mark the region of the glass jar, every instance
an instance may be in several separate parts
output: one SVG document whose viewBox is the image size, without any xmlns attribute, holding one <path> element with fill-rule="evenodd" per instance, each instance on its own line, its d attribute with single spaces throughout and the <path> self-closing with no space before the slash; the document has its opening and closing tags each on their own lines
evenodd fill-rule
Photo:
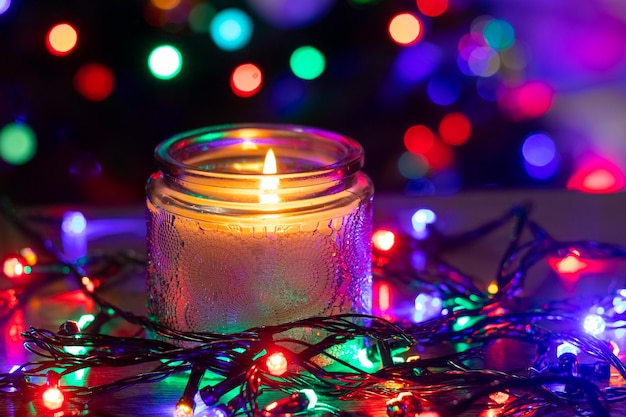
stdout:
<svg viewBox="0 0 626 417">
<path fill-rule="evenodd" d="M 147 182 L 148 313 L 151 320 L 178 330 L 200 332 L 235 332 L 258 326 L 279 324 L 314 316 L 371 312 L 371 275 L 372 183 L 362 171 L 363 155 L 361 146 L 353 140 L 338 134 L 316 128 L 286 125 L 243 124 L 211 127 L 174 136 L 158 145 L 154 154 L 159 168 Z M 275 167 L 271 156 L 272 151 L 275 156 Z"/>
</svg>

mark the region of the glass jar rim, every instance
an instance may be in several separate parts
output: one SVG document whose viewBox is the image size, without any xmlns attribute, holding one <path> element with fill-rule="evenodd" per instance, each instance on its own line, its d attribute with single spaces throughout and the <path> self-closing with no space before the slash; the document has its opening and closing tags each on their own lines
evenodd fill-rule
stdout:
<svg viewBox="0 0 626 417">
<path fill-rule="evenodd" d="M 252 123 L 236 123 L 211 126 L 185 132 L 173 136 L 158 144 L 154 153 L 156 161 L 163 174 L 175 176 L 182 174 L 189 180 L 191 176 L 196 178 L 252 181 L 258 179 L 260 173 L 228 172 L 216 170 L 203 169 L 188 163 L 181 156 L 192 148 L 197 148 L 209 143 L 215 143 L 219 140 L 240 139 L 257 139 L 262 138 L 271 139 L 286 138 L 292 140 L 305 138 L 310 141 L 315 141 L 334 147 L 336 154 L 333 162 L 295 172 L 288 172 L 273 174 L 263 174 L 283 180 L 296 180 L 303 177 L 313 177 L 324 176 L 331 172 L 334 173 L 341 172 L 343 176 L 352 174 L 360 170 L 363 165 L 363 148 L 355 139 L 327 130 L 309 126 L 286 124 Z M 266 134 L 255 136 L 254 132 Z M 210 157 L 210 150 L 205 154 Z"/>
</svg>

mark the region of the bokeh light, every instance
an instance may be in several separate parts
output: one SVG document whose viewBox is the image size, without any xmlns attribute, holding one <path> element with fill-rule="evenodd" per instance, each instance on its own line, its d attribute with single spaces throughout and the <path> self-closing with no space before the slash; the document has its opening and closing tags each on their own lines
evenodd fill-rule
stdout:
<svg viewBox="0 0 626 417">
<path fill-rule="evenodd" d="M 497 50 L 502 50 L 511 47 L 515 41 L 515 32 L 511 24 L 504 20 L 496 19 L 492 19 L 485 24 L 483 31 L 483 36 L 487 44 L 491 47 Z"/>
<path fill-rule="evenodd" d="M 433 103 L 443 106 L 449 105 L 457 101 L 460 96 L 461 90 L 461 82 L 458 77 L 441 74 L 435 74 L 429 81 L 426 87 L 426 91 L 429 98 Z"/>
<path fill-rule="evenodd" d="M 449 145 L 439 140 L 435 140 L 431 149 L 423 154 L 429 167 L 434 170 L 442 170 L 450 167 L 454 160 L 454 154 L 452 150 Z"/>
<path fill-rule="evenodd" d="M 419 239 L 423 239 L 427 237 L 429 232 L 426 225 L 431 224 L 436 221 L 436 217 L 435 213 L 431 210 L 422 208 L 417 210 L 411 217 L 411 223 L 415 237 Z"/>
<path fill-rule="evenodd" d="M 526 162 L 539 167 L 547 165 L 556 158 L 556 147 L 554 142 L 550 137 L 543 133 L 533 133 L 525 139 L 522 145 L 522 154 Z"/>
<path fill-rule="evenodd" d="M 296 49 L 291 55 L 289 63 L 290 63 L 290 67 L 294 74 L 301 79 L 310 80 L 317 78 L 322 74 L 325 68 L 325 57 L 319 50 L 311 46 L 303 46 Z"/>
<path fill-rule="evenodd" d="M 75 235 L 79 235 L 84 233 L 87 227 L 87 223 L 86 219 L 82 213 L 78 211 L 69 211 L 64 213 L 62 223 L 62 231 L 67 234 Z"/>
<path fill-rule="evenodd" d="M 410 13 L 402 13 L 393 17 L 390 22 L 388 27 L 388 31 L 393 41 L 401 45 L 410 45 L 417 42 L 422 34 L 422 23 L 417 17 Z"/>
<path fill-rule="evenodd" d="M 151 4 L 155 7 L 162 10 L 169 10 L 173 9 L 179 5 L 181 1 L 182 0 L 150 0 Z"/>
<path fill-rule="evenodd" d="M 293 76 L 289 73 L 276 77 L 273 81 L 270 93 L 270 98 L 274 109 L 283 116 L 298 112 L 305 102 L 307 95 L 307 83 L 301 79 Z"/>
<path fill-rule="evenodd" d="M 17 278 L 21 277 L 24 273 L 26 265 L 22 261 L 20 258 L 14 256 L 4 259 L 2 265 L 2 272 L 6 278 Z"/>
<path fill-rule="evenodd" d="M 388 251 L 392 249 L 395 244 L 395 235 L 392 231 L 381 229 L 374 232 L 372 236 L 372 245 L 379 250 L 384 251 Z"/>
<path fill-rule="evenodd" d="M 250 17 L 242 10 L 235 8 L 230 8 L 219 11 L 213 18 L 209 27 L 209 32 L 216 45 L 221 49 L 227 51 L 233 51 L 241 49 L 249 43 L 252 35 L 253 27 L 253 23 Z"/>
<path fill-rule="evenodd" d="M 549 111 L 552 106 L 554 95 L 554 91 L 550 85 L 542 81 L 530 81 L 517 87 L 506 90 L 498 99 L 499 104 L 513 119 L 518 120 L 536 118 L 544 115 Z"/>
<path fill-rule="evenodd" d="M 530 163 L 524 159 L 524 168 L 527 174 L 533 179 L 542 181 L 547 180 L 555 176 L 559 170 L 560 166 L 559 158 L 555 158 L 545 165 L 540 166 L 534 165 Z"/>
<path fill-rule="evenodd" d="M 11 5 L 11 0 L 0 0 L 0 15 L 4 13 L 8 10 Z"/>
<path fill-rule="evenodd" d="M 467 61 L 467 64 L 470 70 L 474 75 L 482 77 L 489 77 L 497 73 L 500 68 L 501 62 L 498 53 L 490 47 L 476 47 L 471 52 Z"/>
<path fill-rule="evenodd" d="M 57 56 L 63 56 L 68 54 L 77 46 L 78 35 L 76 29 L 68 23 L 61 23 L 52 27 L 47 34 L 46 39 L 46 45 L 50 53 Z"/>
<path fill-rule="evenodd" d="M 415 154 L 411 152 L 404 152 L 400 157 L 398 161 L 398 169 L 401 175 L 408 179 L 415 179 L 423 177 L 427 173 L 429 168 L 429 164 L 425 157 L 422 155 Z"/>
<path fill-rule="evenodd" d="M 416 296 L 414 303 L 414 314 L 413 321 L 419 323 L 440 316 L 443 304 L 441 296 L 421 293 Z"/>
<path fill-rule="evenodd" d="M 422 125 L 414 125 L 407 129 L 404 135 L 404 142 L 406 149 L 415 154 L 422 154 L 430 150 L 433 146 L 435 139 L 433 132 L 426 126 Z"/>
<path fill-rule="evenodd" d="M 37 143 L 36 137 L 34 132 L 26 123 L 17 122 L 8 124 L 0 130 L 0 159 L 11 165 L 22 165 L 30 161 L 36 153 Z"/>
<path fill-rule="evenodd" d="M 497 76 L 485 78 L 481 77 L 476 80 L 476 90 L 479 96 L 483 99 L 487 101 L 494 102 L 498 100 L 502 93 L 501 80 Z"/>
<path fill-rule="evenodd" d="M 576 169 L 567 182 L 567 188 L 584 192 L 597 194 L 608 193 L 612 193 L 623 190 L 626 186 L 626 177 L 620 168 L 614 164 L 606 160 L 597 160 L 583 163 Z"/>
<path fill-rule="evenodd" d="M 256 13 L 261 18 L 274 27 L 285 29 L 292 29 L 306 27 L 316 22 L 325 16 L 331 9 L 335 3 L 335 0 L 308 0 L 304 1 L 284 0 L 248 0 L 247 3 Z"/>
<path fill-rule="evenodd" d="M 434 17 L 439 16 L 447 10 L 448 6 L 448 0 L 416 0 L 417 6 L 421 13 L 427 16 Z"/>
<path fill-rule="evenodd" d="M 254 95 L 260 90 L 262 83 L 262 73 L 258 66 L 251 63 L 246 63 L 236 67 L 231 76 L 231 89 L 238 97 L 249 97 Z"/>
<path fill-rule="evenodd" d="M 595 314 L 590 314 L 585 317 L 583 323 L 583 327 L 586 332 L 594 336 L 599 336 L 604 332 L 606 327 L 606 323 L 602 316 Z"/>
<path fill-rule="evenodd" d="M 79 68 L 74 77 L 74 85 L 77 91 L 87 99 L 93 101 L 101 101 L 107 98 L 112 93 L 114 86 L 114 78 L 113 74 L 109 68 L 99 63 L 88 63 Z"/>
<path fill-rule="evenodd" d="M 396 79 L 402 83 L 407 84 L 414 84 L 421 81 L 436 71 L 440 64 L 442 59 L 442 53 L 440 47 L 428 42 L 421 42 L 404 48 L 399 53 L 395 62 L 395 73 Z"/>
<path fill-rule="evenodd" d="M 440 139 L 444 142 L 450 145 L 457 146 L 461 145 L 468 141 L 471 136 L 472 130 L 472 126 L 470 120 L 463 113 L 453 112 L 444 116 L 440 122 L 438 131 Z"/>
<path fill-rule="evenodd" d="M 148 60 L 148 65 L 151 72 L 156 78 L 166 80 L 174 78 L 181 71 L 182 65 L 182 56 L 179 50 L 173 46 L 169 45 L 162 45 L 155 48 L 150 54 Z"/>
<path fill-rule="evenodd" d="M 209 31 L 210 23 L 216 13 L 215 9 L 209 4 L 205 3 L 199 3 L 194 5 L 191 9 L 189 13 L 188 19 L 188 23 L 191 30 L 196 33 L 208 33 Z"/>
</svg>

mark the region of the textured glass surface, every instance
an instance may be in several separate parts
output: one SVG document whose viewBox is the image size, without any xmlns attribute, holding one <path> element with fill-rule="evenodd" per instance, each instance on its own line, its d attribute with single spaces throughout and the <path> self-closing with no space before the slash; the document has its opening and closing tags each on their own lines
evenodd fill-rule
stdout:
<svg viewBox="0 0 626 417">
<path fill-rule="evenodd" d="M 368 199 L 343 216 L 322 221 L 316 224 L 300 224 L 287 227 L 227 225 L 179 216 L 166 211 L 148 201 L 148 311 L 151 319 L 173 328 L 186 331 L 212 331 L 227 332 L 240 331 L 254 326 L 278 324 L 313 316 L 323 316 L 342 313 L 371 313 L 371 248 L 372 200 Z"/>
</svg>

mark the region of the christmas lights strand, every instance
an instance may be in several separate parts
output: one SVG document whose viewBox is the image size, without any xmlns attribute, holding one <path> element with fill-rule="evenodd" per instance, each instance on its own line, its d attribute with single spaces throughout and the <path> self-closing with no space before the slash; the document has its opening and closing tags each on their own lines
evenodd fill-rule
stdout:
<svg viewBox="0 0 626 417">
<path fill-rule="evenodd" d="M 587 241 L 558 242 L 534 222 L 526 220 L 527 213 L 516 209 L 496 221 L 481 227 L 480 233 L 466 233 L 462 240 L 470 241 L 503 225 L 512 218 L 516 219 L 511 242 L 501 263 L 505 287 L 493 296 L 486 295 L 474 286 L 468 290 L 462 287 L 468 278 L 452 266 L 439 264 L 432 277 L 443 278 L 441 286 L 425 281 L 421 287 L 445 292 L 448 296 L 473 295 L 473 307 L 453 310 L 447 315 L 418 324 L 396 323 L 366 315 L 346 315 L 308 319 L 231 334 L 180 332 L 144 323 L 146 319 L 113 307 L 94 292 L 88 292 L 98 304 L 132 323 L 159 331 L 162 336 L 173 341 L 196 341 L 196 345 L 183 347 L 163 341 L 140 338 L 119 338 L 100 334 L 71 332 L 68 325 L 57 333 L 32 328 L 24 334 L 26 348 L 47 359 L 22 365 L 12 373 L 0 375 L 1 394 L 35 396 L 42 388 L 29 380 L 51 377 L 56 369 L 61 369 L 59 377 L 87 368 L 118 366 L 141 363 L 159 362 L 151 371 L 92 387 L 62 386 L 69 403 L 80 407 L 96 397 L 139 384 L 157 382 L 172 375 L 193 370 L 179 405 L 193 411 L 191 393 L 199 390 L 210 406 L 219 403 L 226 392 L 239 389 L 239 394 L 226 405 L 227 414 L 271 417 L 305 411 L 312 401 L 298 390 L 313 387 L 321 393 L 339 400 L 354 401 L 389 397 L 403 389 L 413 394 L 412 404 L 428 404 L 444 415 L 455 415 L 478 403 L 484 406 L 485 397 L 505 390 L 513 399 L 500 407 L 503 415 L 524 415 L 562 405 L 572 407 L 575 412 L 609 416 L 606 403 L 626 400 L 626 391 L 616 386 L 602 391 L 589 380 L 575 375 L 575 356 L 560 355 L 558 365 L 550 364 L 545 347 L 567 342 L 615 369 L 624 377 L 626 371 L 607 343 L 592 336 L 574 332 L 560 333 L 545 328 L 546 323 L 576 323 L 576 308 L 566 302 L 552 302 L 542 308 L 519 311 L 520 305 L 513 301 L 515 291 L 523 287 L 523 279 L 529 267 L 548 256 L 561 256 L 575 249 L 588 258 L 601 259 L 623 258 L 626 250 L 620 246 Z M 470 368 L 465 362 L 484 357 L 484 349 L 495 341 L 504 338 L 535 344 L 538 351 L 534 366 L 514 372 Z M 481 346 L 451 355 L 394 363 L 391 351 L 398 348 L 407 349 L 420 345 L 434 346 L 455 341 L 469 342 Z M 381 365 L 379 369 L 367 371 L 338 355 L 342 346 L 358 339 Z M 269 369 L 263 362 L 272 350 L 279 350 L 291 365 L 279 374 Z M 259 408 L 259 398 L 268 389 L 292 394 L 271 407 Z M 198 379 L 199 372 L 210 371 L 225 378 L 221 383 L 202 387 Z M 324 335 L 315 343 L 289 337 L 296 330 Z M 67 263 L 59 257 L 57 261 L 77 279 L 82 275 L 81 266 Z M 523 227 L 529 228 L 536 240 L 526 243 L 519 242 Z M 314 406 L 310 409 L 340 415 L 339 409 L 329 405 Z M 613 309 L 613 328 L 624 327 L 622 314 Z M 42 243 L 45 239 L 23 224 L 27 236 Z M 455 326 L 463 316 L 474 321 L 461 329 Z M 68 353 L 67 347 L 85 348 L 85 354 Z M 555 384 L 565 385 L 564 393 L 550 388 Z M 395 409 L 396 405 L 388 405 L 388 414 Z M 446 237 L 435 234 L 442 243 Z M 610 298 L 599 301 L 608 305 Z M 59 255 L 53 249 L 48 254 Z"/>
</svg>

